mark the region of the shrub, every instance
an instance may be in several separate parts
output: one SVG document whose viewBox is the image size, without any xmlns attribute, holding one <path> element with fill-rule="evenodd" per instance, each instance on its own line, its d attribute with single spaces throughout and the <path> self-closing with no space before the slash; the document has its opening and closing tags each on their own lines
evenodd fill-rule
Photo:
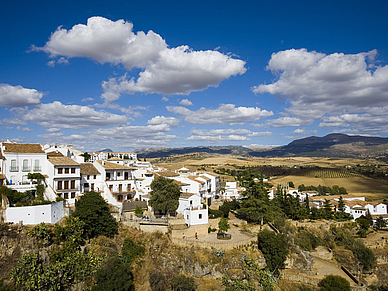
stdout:
<svg viewBox="0 0 388 291">
<path fill-rule="evenodd" d="M 172 290 L 177 291 L 195 291 L 197 286 L 196 285 L 194 279 L 191 277 L 187 277 L 184 275 L 178 275 L 178 276 L 174 278 L 171 285 L 172 285 Z"/>
<path fill-rule="evenodd" d="M 223 216 L 223 212 L 219 210 L 214 210 L 210 208 L 208 208 L 208 215 L 210 219 L 218 218 L 219 217 Z"/>
<path fill-rule="evenodd" d="M 318 287 L 319 286 L 321 291 L 351 291 L 350 284 L 345 278 L 335 275 L 328 275 L 318 283 Z"/>
<path fill-rule="evenodd" d="M 159 270 L 155 270 L 157 269 L 150 271 L 149 280 L 150 286 L 152 291 L 167 291 L 169 286 L 166 284 L 167 280 L 165 275 Z"/>
<path fill-rule="evenodd" d="M 48 225 L 41 223 L 35 226 L 28 232 L 27 231 L 27 235 L 36 239 L 41 242 L 45 245 L 50 245 L 52 242 L 52 233 Z"/>
<path fill-rule="evenodd" d="M 304 230 L 301 230 L 296 234 L 295 239 L 295 244 L 297 244 L 302 250 L 306 251 L 310 251 L 314 249 L 321 244 L 321 239 L 312 233 Z"/>
<path fill-rule="evenodd" d="M 130 238 L 126 238 L 124 241 L 123 247 L 122 250 L 122 254 L 124 261 L 130 264 L 134 261 L 137 256 L 143 256 L 145 252 L 145 248 L 142 246 L 137 244 Z"/>
</svg>

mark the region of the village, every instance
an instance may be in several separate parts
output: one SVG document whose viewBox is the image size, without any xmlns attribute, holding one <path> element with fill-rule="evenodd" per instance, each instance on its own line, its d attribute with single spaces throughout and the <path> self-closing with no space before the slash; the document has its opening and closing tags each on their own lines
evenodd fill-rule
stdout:
<svg viewBox="0 0 388 291">
<path fill-rule="evenodd" d="M 70 214 L 75 205 L 75 201 L 85 193 L 89 191 L 94 191 L 100 194 L 111 207 L 111 214 L 119 221 L 143 220 L 149 224 L 157 219 L 150 204 L 151 190 L 151 184 L 154 179 L 161 176 L 172 180 L 180 186 L 181 192 L 175 218 L 179 218 L 187 228 L 186 233 L 198 233 L 202 237 L 208 235 L 209 219 L 208 208 L 217 205 L 225 201 L 240 200 L 245 189 L 236 181 L 225 182 L 220 180 L 220 175 L 210 172 L 191 172 L 185 167 L 172 171 L 153 165 L 149 162 L 138 159 L 137 154 L 130 152 L 98 152 L 87 154 L 87 160 L 81 151 L 75 149 L 71 146 L 59 146 L 13 143 L 8 141 L 1 143 L 0 162 L 0 184 L 20 192 L 36 190 L 36 181 L 27 178 L 29 173 L 38 173 L 44 176 L 44 197 L 46 201 L 57 202 L 51 204 L 20 207 L 14 207 L 8 202 L 3 203 L 2 218 L 4 222 L 22 223 L 29 225 L 38 224 L 42 222 L 54 224 Z M 309 202 L 309 207 L 319 209 L 324 207 L 325 200 L 329 200 L 334 212 L 339 211 L 338 203 L 341 198 L 345 207 L 344 212 L 352 216 L 353 220 L 370 214 L 375 224 L 378 218 L 388 220 L 387 205 L 381 202 L 369 202 L 362 197 L 349 194 L 341 195 L 319 196 L 318 191 L 300 191 L 296 188 L 292 188 L 286 183 L 267 189 L 269 199 L 274 199 L 276 192 L 280 190 L 287 194 L 299 199 L 301 203 Z M 145 214 L 139 219 L 134 213 L 136 207 L 141 207 Z M 177 223 L 170 219 L 170 223 Z"/>
</svg>

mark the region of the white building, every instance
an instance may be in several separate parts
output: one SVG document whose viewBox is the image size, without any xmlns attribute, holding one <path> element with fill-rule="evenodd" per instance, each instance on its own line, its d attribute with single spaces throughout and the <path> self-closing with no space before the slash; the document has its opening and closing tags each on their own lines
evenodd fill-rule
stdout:
<svg viewBox="0 0 388 291">
<path fill-rule="evenodd" d="M 191 193 L 181 193 L 179 200 L 179 205 L 176 213 L 182 213 L 184 217 L 186 225 L 188 226 L 206 224 L 208 224 L 208 211 L 207 207 L 202 205 L 201 201 L 201 197 L 195 194 Z"/>
<path fill-rule="evenodd" d="M 64 202 L 57 202 L 57 203 L 42 205 L 31 206 L 17 207 L 8 207 L 5 212 L 5 222 L 19 223 L 20 222 L 27 225 L 33 225 L 41 223 L 49 223 L 54 224 L 64 217 Z"/>
<path fill-rule="evenodd" d="M 80 165 L 81 181 L 81 192 L 84 193 L 89 191 L 93 191 L 97 192 L 101 191 L 99 187 L 102 181 L 102 177 L 101 174 L 92 163 L 81 163 Z"/>
<path fill-rule="evenodd" d="M 10 188 L 20 191 L 33 190 L 35 187 L 28 178 L 28 173 L 39 173 L 43 174 L 47 171 L 46 167 L 47 161 L 46 155 L 39 144 L 22 144 L 7 142 L 3 142 L 1 145 L 2 159 L 0 159 L 2 172 L 4 176 L 4 184 L 10 185 Z"/>
<path fill-rule="evenodd" d="M 58 196 L 65 199 L 70 205 L 74 205 L 77 197 L 80 196 L 81 191 L 80 176 L 81 178 L 80 168 L 80 164 L 68 157 L 58 156 L 50 156 L 48 159 L 48 168 L 47 170 L 49 187 L 51 186 L 55 192 Z"/>
</svg>

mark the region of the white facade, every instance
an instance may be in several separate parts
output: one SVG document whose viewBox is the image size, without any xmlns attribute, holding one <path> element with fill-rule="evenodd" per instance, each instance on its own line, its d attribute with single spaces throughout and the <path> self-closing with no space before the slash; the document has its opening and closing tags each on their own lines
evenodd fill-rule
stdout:
<svg viewBox="0 0 388 291">
<path fill-rule="evenodd" d="M 185 219 L 185 222 L 189 227 L 193 225 L 208 224 L 208 211 L 207 207 L 201 206 L 197 206 L 199 207 L 193 207 L 189 209 L 185 209 L 183 214 Z"/>
<path fill-rule="evenodd" d="M 202 205 L 201 201 L 201 197 L 197 195 L 187 193 L 185 196 L 185 193 L 182 193 L 181 197 L 179 199 L 179 205 L 176 211 L 178 213 L 183 213 L 185 209 L 189 209 L 193 207 L 197 207 Z"/>
<path fill-rule="evenodd" d="M 21 222 L 27 225 L 33 225 L 41 223 L 49 223 L 54 224 L 64 217 L 64 209 L 63 202 L 58 202 L 52 204 L 31 206 L 19 207 L 8 207 L 5 212 L 5 221 L 8 222 L 18 223 Z"/>
</svg>

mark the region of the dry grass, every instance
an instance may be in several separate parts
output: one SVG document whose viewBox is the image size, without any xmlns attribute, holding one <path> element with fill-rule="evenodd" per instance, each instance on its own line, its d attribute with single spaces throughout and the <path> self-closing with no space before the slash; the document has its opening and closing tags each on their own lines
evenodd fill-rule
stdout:
<svg viewBox="0 0 388 291">
<path fill-rule="evenodd" d="M 338 185 L 347 189 L 348 193 L 353 195 L 360 196 L 365 196 L 367 200 L 373 201 L 387 199 L 388 197 L 388 184 L 384 182 L 369 178 L 365 177 L 334 178 L 318 178 L 303 176 L 285 176 L 270 180 L 270 182 L 275 185 L 279 183 L 292 181 L 297 188 L 299 184 L 310 185 L 315 185 L 313 186 L 323 185 L 331 187 L 334 185 Z"/>
</svg>

